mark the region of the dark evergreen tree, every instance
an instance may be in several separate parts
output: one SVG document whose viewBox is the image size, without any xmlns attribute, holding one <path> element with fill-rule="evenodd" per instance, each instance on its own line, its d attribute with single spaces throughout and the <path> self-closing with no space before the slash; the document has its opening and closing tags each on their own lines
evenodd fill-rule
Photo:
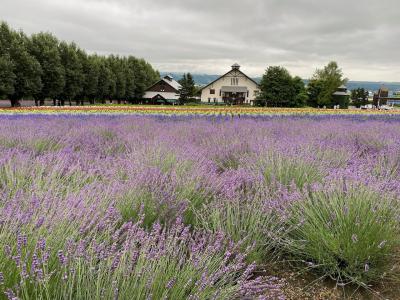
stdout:
<svg viewBox="0 0 400 300">
<path fill-rule="evenodd" d="M 190 99 L 194 97 L 196 92 L 195 83 L 191 74 L 189 73 L 185 73 L 182 78 L 178 81 L 180 83 L 181 87 L 179 91 L 181 104 L 188 102 Z"/>
</svg>

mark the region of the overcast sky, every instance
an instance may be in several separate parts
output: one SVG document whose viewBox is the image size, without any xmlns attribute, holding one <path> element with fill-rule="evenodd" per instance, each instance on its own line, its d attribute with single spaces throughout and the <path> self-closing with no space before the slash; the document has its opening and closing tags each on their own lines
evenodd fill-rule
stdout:
<svg viewBox="0 0 400 300">
<path fill-rule="evenodd" d="M 161 71 L 219 74 L 226 72 L 234 62 L 238 62 L 249 76 L 260 76 L 269 65 L 283 65 L 294 75 L 309 78 L 316 68 L 322 67 L 331 60 L 336 60 L 342 68 L 346 76 L 351 80 L 400 81 L 400 0 L 206 0 L 0 0 L 0 18 L 16 29 L 22 29 L 27 33 L 50 31 L 61 39 L 75 42 L 90 53 L 132 55 L 145 58 Z"/>
</svg>

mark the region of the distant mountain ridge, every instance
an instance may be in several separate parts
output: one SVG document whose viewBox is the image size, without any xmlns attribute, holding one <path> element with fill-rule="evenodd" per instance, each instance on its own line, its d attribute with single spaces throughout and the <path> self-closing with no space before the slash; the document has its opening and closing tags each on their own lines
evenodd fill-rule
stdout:
<svg viewBox="0 0 400 300">
<path fill-rule="evenodd" d="M 347 84 L 347 89 L 351 90 L 359 88 L 363 88 L 369 91 L 377 91 L 383 84 L 391 91 L 400 91 L 400 82 L 384 82 L 362 81 L 349 81 Z M 193 73 L 192 75 L 194 80 L 197 85 L 202 86 L 206 85 L 210 83 L 220 77 L 222 75 L 197 74 Z M 182 79 L 183 73 L 173 72 L 160 72 L 160 76 L 171 75 L 176 80 Z M 261 82 L 261 77 L 252 78 L 257 82 Z M 308 80 L 304 79 L 304 81 L 307 85 Z"/>
</svg>

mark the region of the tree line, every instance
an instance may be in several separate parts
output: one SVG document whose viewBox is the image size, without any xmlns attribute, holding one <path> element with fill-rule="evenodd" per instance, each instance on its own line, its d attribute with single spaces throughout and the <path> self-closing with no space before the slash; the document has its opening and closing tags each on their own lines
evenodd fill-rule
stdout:
<svg viewBox="0 0 400 300">
<path fill-rule="evenodd" d="M 322 69 L 317 69 L 312 77 L 306 86 L 303 80 L 299 76 L 292 77 L 288 70 L 280 66 L 272 66 L 268 68 L 262 78 L 260 85 L 260 93 L 256 102 L 259 106 L 294 107 L 302 107 L 306 106 L 317 107 L 332 107 L 339 104 L 342 109 L 348 107 L 350 101 L 350 97 L 342 97 L 339 99 L 333 95 L 341 85 L 347 84 L 348 79 L 343 77 L 343 73 L 336 62 L 331 62 Z M 357 104 L 366 102 L 365 96 L 369 94 L 362 89 L 352 93 L 351 98 L 359 98 L 361 93 L 364 99 L 358 100 Z"/>
<path fill-rule="evenodd" d="M 132 56 L 124 57 L 112 55 L 108 56 L 103 56 L 95 54 L 90 55 L 73 43 L 58 40 L 52 33 L 39 33 L 28 36 L 21 31 L 16 31 L 10 28 L 5 22 L 0 22 L 0 97 L 11 100 L 11 106 L 20 106 L 20 99 L 30 98 L 35 100 L 36 105 L 43 105 L 45 99 L 53 100 L 54 105 L 81 104 L 86 100 L 93 104 L 97 102 L 104 103 L 108 100 L 114 100 L 118 102 L 125 101 L 132 103 L 140 103 L 146 88 L 159 79 L 160 75 L 151 65 L 144 60 Z"/>
</svg>

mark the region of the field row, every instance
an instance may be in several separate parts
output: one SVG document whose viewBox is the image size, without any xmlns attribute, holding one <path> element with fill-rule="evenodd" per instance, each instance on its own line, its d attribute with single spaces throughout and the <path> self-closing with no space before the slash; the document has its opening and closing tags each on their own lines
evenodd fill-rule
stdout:
<svg viewBox="0 0 400 300">
<path fill-rule="evenodd" d="M 378 289 L 383 285 L 395 288 L 400 281 L 399 251 L 400 247 L 400 120 L 398 116 L 373 117 L 326 117 L 317 118 L 290 116 L 258 118 L 220 118 L 188 117 L 164 118 L 149 116 L 111 116 L 38 115 L 1 116 L 0 149 L 2 155 L 0 159 L 0 239 L 4 248 L 0 253 L 0 293 L 12 299 L 285 299 L 289 285 L 276 269 L 291 263 L 289 268 L 331 281 L 338 287 L 350 286 L 370 290 Z"/>
<path fill-rule="evenodd" d="M 400 109 L 394 109 L 389 111 L 381 110 L 370 110 L 350 109 L 342 110 L 306 108 L 269 108 L 247 107 L 223 107 L 201 106 L 197 107 L 167 106 L 90 106 L 34 107 L 8 108 L 0 108 L 0 114 L 87 114 L 144 114 L 177 115 L 229 115 L 233 116 L 246 115 L 382 115 L 396 115 L 400 114 Z"/>
</svg>

